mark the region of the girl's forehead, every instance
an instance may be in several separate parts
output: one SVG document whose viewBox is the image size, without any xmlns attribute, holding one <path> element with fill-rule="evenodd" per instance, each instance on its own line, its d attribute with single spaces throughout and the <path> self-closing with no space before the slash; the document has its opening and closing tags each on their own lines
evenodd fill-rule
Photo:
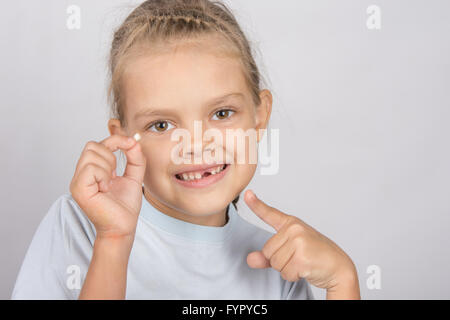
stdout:
<svg viewBox="0 0 450 320">
<path fill-rule="evenodd" d="M 123 82 L 124 95 L 127 99 L 140 100 L 162 100 L 175 99 L 178 97 L 185 97 L 195 98 L 195 96 L 202 97 L 217 93 L 241 91 L 245 90 L 246 85 L 242 65 L 239 60 L 229 57 L 219 57 L 204 51 L 192 52 L 180 51 L 174 54 L 150 55 L 142 56 L 133 62 L 133 64 L 124 75 Z"/>
<path fill-rule="evenodd" d="M 178 71 L 171 69 L 167 69 L 167 65 L 180 63 L 176 66 L 180 72 L 185 68 L 209 64 L 213 61 L 216 67 L 232 63 L 234 64 L 242 62 L 238 51 L 229 41 L 222 37 L 216 36 L 204 36 L 198 38 L 173 41 L 157 41 L 151 45 L 145 44 L 137 44 L 131 49 L 125 62 L 125 73 L 129 74 L 133 74 L 145 67 L 156 69 L 165 67 L 167 71 Z"/>
</svg>

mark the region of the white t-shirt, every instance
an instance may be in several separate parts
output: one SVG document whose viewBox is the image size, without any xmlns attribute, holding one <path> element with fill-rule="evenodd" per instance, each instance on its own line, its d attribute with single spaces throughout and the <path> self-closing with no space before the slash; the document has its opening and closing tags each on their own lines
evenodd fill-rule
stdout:
<svg viewBox="0 0 450 320">
<path fill-rule="evenodd" d="M 246 258 L 249 252 L 261 249 L 265 243 L 273 234 L 255 226 L 239 216 L 233 204 L 228 207 L 228 222 L 222 227 L 203 226 L 189 223 L 169 216 L 154 208 L 143 195 L 141 210 L 138 221 L 135 238 L 128 265 L 126 299 L 314 299 L 310 286 L 304 278 L 292 283 L 283 279 L 278 271 L 271 268 L 261 269 L 251 269 L 246 262 Z M 39 226 L 27 251 L 12 293 L 12 299 L 77 299 L 87 272 L 92 254 L 96 233 L 95 228 L 68 192 L 59 197 L 53 204 Z"/>
</svg>

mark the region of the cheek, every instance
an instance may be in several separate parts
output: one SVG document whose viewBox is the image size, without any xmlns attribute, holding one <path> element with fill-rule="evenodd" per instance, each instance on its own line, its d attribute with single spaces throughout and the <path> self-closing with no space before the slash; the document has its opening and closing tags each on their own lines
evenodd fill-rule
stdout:
<svg viewBox="0 0 450 320">
<path fill-rule="evenodd" d="M 246 176 L 253 176 L 256 170 L 257 166 L 256 164 L 238 164 L 238 170 L 240 170 L 240 172 Z"/>
<path fill-rule="evenodd" d="M 245 164 L 235 164 L 234 168 L 235 172 L 235 177 L 237 177 L 237 179 L 233 179 L 235 184 L 239 181 L 240 182 L 236 186 L 238 190 L 242 190 L 249 184 L 253 177 L 256 171 L 257 165 Z"/>
<path fill-rule="evenodd" d="M 146 158 L 147 162 L 146 169 L 146 173 L 147 177 L 151 178 L 155 177 L 155 178 L 159 177 L 166 172 L 170 164 L 171 159 L 170 158 L 170 153 L 171 149 L 170 144 L 164 143 L 158 144 L 154 144 L 148 145 L 144 148 L 144 154 Z"/>
<path fill-rule="evenodd" d="M 252 120 L 247 116 L 246 116 L 231 124 L 225 128 L 224 127 L 220 128 L 222 135 L 222 141 L 220 141 L 223 148 L 226 149 L 226 153 L 233 158 L 236 164 L 241 164 L 256 165 L 258 161 L 258 140 L 257 142 L 258 133 Z M 227 129 L 235 133 L 227 136 Z M 230 143 L 231 144 L 227 145 L 227 140 L 229 139 Z"/>
<path fill-rule="evenodd" d="M 239 164 L 250 166 L 248 167 L 256 166 L 258 162 L 258 149 L 257 132 L 251 128 L 248 129 L 243 129 L 243 134 L 239 134 L 235 139 L 233 148 L 230 150 L 227 149 L 228 152 L 233 152 L 234 156 L 234 163 Z"/>
<path fill-rule="evenodd" d="M 254 115 L 249 112 L 244 112 L 246 113 L 241 113 L 240 115 L 233 124 L 232 127 L 240 128 L 244 130 L 245 130 L 256 127 L 256 123 L 255 120 Z"/>
</svg>

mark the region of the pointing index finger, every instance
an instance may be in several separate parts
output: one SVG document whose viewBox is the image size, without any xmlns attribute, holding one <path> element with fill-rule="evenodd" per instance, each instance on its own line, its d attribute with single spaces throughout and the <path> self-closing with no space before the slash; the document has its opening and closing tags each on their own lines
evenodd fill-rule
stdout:
<svg viewBox="0 0 450 320">
<path fill-rule="evenodd" d="M 287 220 L 289 216 L 274 208 L 269 206 L 261 200 L 249 189 L 244 196 L 245 201 L 252 211 L 260 218 L 265 222 L 271 226 L 277 231 L 280 230 Z"/>
</svg>

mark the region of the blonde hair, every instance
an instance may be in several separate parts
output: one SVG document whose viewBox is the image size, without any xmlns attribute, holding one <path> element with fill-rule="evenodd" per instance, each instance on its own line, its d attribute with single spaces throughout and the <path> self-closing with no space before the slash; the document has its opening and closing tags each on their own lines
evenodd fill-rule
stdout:
<svg viewBox="0 0 450 320">
<path fill-rule="evenodd" d="M 253 57 L 252 48 L 230 9 L 220 1 L 200 0 L 147 0 L 134 9 L 114 33 L 108 64 L 110 80 L 108 91 L 108 102 L 111 108 L 111 116 L 119 120 L 122 127 L 127 127 L 124 111 L 123 98 L 121 94 L 122 77 L 127 61 L 135 55 L 152 50 L 157 50 L 169 45 L 195 40 L 199 40 L 204 36 L 219 36 L 225 39 L 219 49 L 226 54 L 234 56 L 240 60 L 246 83 L 252 95 L 253 101 L 256 106 L 260 105 L 261 75 Z M 239 199 L 239 195 L 233 202 L 235 206 Z"/>
</svg>

